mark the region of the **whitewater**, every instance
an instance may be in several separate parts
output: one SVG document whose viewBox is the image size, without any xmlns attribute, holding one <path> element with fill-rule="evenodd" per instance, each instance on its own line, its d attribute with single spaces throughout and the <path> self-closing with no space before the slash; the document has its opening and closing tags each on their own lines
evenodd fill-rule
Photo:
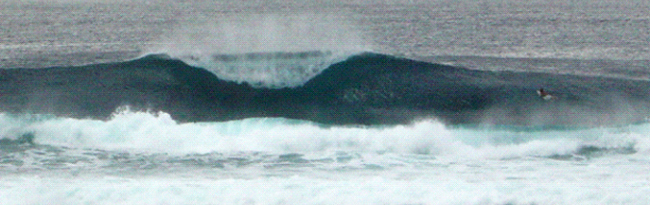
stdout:
<svg viewBox="0 0 650 205">
<path fill-rule="evenodd" d="M 425 121 L 403 126 L 379 127 L 323 127 L 313 123 L 266 118 L 216 123 L 178 124 L 166 114 L 124 112 L 107 121 L 52 118 L 24 119 L 3 115 L 3 129 L 18 133 L 28 132 L 36 136 L 35 145 L 3 143 L 2 196 L 6 203 L 42 204 L 57 200 L 67 203 L 131 203 L 144 204 L 177 203 L 270 203 L 353 203 L 372 204 L 381 203 L 402 204 L 413 203 L 474 204 L 585 203 L 633 203 L 647 200 L 647 156 L 650 152 L 650 142 L 646 135 L 650 127 L 646 124 L 626 127 L 552 131 L 539 130 L 523 131 L 507 129 L 473 129 L 451 128 L 434 121 Z"/>
<path fill-rule="evenodd" d="M 646 204 L 650 199 L 650 58 L 647 46 L 650 4 L 642 1 L 510 1 L 488 2 L 460 1 L 365 1 L 335 2 L 267 1 L 263 2 L 122 0 L 118 1 L 35 0 L 9 1 L 0 2 L 0 40 L 0 200 L 0 204 Z M 543 100 L 535 92 L 542 87 L 556 97 L 552 100 Z"/>
</svg>

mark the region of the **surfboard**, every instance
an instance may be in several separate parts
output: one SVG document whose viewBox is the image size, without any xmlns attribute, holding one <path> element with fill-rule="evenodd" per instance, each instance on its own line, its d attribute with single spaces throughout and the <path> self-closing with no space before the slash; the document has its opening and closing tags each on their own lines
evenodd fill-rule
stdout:
<svg viewBox="0 0 650 205">
<path fill-rule="evenodd" d="M 540 89 L 541 90 L 537 90 L 537 93 L 543 100 L 548 101 L 556 99 L 555 97 L 547 93 Z"/>
</svg>

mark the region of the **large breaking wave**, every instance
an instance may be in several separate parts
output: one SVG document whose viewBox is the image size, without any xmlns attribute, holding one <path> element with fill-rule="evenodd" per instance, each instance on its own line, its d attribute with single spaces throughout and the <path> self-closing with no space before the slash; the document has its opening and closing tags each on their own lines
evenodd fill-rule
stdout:
<svg viewBox="0 0 650 205">
<path fill-rule="evenodd" d="M 275 81 L 268 87 L 261 81 L 224 77 L 210 69 L 190 65 L 186 62 L 163 55 L 150 55 L 131 61 L 80 66 L 33 69 L 2 69 L 0 76 L 0 109 L 6 113 L 53 114 L 66 117 L 108 119 L 117 108 L 127 106 L 136 109 L 167 112 L 174 119 L 181 122 L 214 121 L 225 121 L 258 117 L 279 117 L 312 121 L 328 125 L 347 124 L 402 124 L 424 119 L 436 119 L 448 124 L 474 124 L 552 126 L 592 126 L 625 124 L 646 121 L 650 113 L 650 82 L 643 80 L 527 72 L 508 72 L 481 71 L 417 61 L 375 53 L 363 53 L 332 61 L 333 53 L 316 51 L 292 53 L 262 53 L 212 56 L 211 62 L 221 62 L 236 68 L 255 62 L 254 68 L 273 62 L 274 70 L 285 65 L 290 72 L 285 79 L 287 83 Z M 539 98 L 535 91 L 541 87 L 557 96 L 556 100 L 546 101 Z M 325 69 L 315 69 L 312 65 L 321 66 Z"/>
</svg>

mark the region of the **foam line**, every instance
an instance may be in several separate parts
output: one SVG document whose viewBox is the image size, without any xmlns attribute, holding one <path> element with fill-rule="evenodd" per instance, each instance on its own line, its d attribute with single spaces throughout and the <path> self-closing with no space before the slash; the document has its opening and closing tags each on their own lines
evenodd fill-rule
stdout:
<svg viewBox="0 0 650 205">
<path fill-rule="evenodd" d="M 153 113 L 122 111 L 107 121 L 65 118 L 29 118 L 0 114 L 0 135 L 17 137 L 29 132 L 35 135 L 34 143 L 69 147 L 144 152 L 185 154 L 218 152 L 222 153 L 259 152 L 280 154 L 293 153 L 314 154 L 319 155 L 338 152 L 353 153 L 381 153 L 414 154 L 467 159 L 494 159 L 528 157 L 548 157 L 574 155 L 586 155 L 596 152 L 612 150 L 631 150 L 643 155 L 648 153 L 648 137 L 642 133 L 648 130 L 648 123 L 627 128 L 609 128 L 562 130 L 553 130 L 522 132 L 518 130 L 492 130 L 457 128 L 450 128 L 434 120 L 425 120 L 409 125 L 387 126 L 341 126 L 325 127 L 311 122 L 278 118 L 254 118 L 234 121 L 205 123 L 178 123 L 165 113 Z"/>
</svg>

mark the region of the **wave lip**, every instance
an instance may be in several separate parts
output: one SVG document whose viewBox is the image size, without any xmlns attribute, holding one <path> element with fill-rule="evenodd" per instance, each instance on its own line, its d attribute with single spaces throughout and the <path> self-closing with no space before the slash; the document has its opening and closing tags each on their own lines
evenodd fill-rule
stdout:
<svg viewBox="0 0 650 205">
<path fill-rule="evenodd" d="M 300 86 L 333 64 L 343 61 L 350 55 L 346 52 L 339 52 L 315 50 L 316 51 L 282 52 L 258 52 L 231 54 L 188 55 L 183 55 L 176 57 L 189 65 L 205 69 L 209 71 L 221 79 L 241 83 L 245 83 L 258 88 L 272 88 L 295 87 Z"/>
</svg>

